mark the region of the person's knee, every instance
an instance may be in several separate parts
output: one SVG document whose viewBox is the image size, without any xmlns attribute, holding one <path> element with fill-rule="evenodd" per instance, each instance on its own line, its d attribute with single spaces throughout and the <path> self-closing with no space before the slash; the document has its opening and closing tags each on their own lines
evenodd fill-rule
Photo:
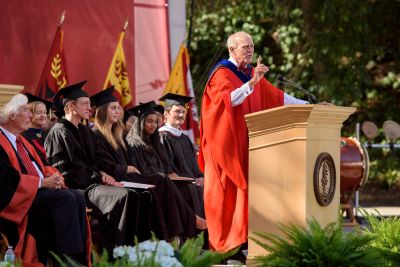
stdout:
<svg viewBox="0 0 400 267">
<path fill-rule="evenodd" d="M 84 205 L 84 201 L 76 194 L 75 194 L 69 190 L 57 190 L 57 196 L 55 199 L 55 204 L 56 208 L 60 208 L 62 207 L 67 210 L 76 211 L 77 211 L 79 207 Z"/>
<path fill-rule="evenodd" d="M 82 193 L 75 190 L 67 190 L 74 195 L 75 201 L 78 205 L 80 207 L 86 207 L 86 201 L 84 195 Z"/>
</svg>

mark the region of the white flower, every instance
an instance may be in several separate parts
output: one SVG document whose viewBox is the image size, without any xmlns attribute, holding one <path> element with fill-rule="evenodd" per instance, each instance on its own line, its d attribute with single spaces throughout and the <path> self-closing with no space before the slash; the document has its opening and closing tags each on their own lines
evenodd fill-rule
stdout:
<svg viewBox="0 0 400 267">
<path fill-rule="evenodd" d="M 170 256 L 174 256 L 174 250 L 172 246 L 164 240 L 162 240 L 158 242 L 157 250 L 158 254 L 163 255 Z"/>
<path fill-rule="evenodd" d="M 158 242 L 147 240 L 143 242 L 142 242 L 137 245 L 139 249 L 139 251 L 155 251 L 155 250 L 157 243 Z"/>
<path fill-rule="evenodd" d="M 123 257 L 127 254 L 127 247 L 125 246 L 119 246 L 115 248 L 114 247 L 113 254 L 114 258 Z"/>
<path fill-rule="evenodd" d="M 138 244 L 134 247 L 128 246 L 121 246 L 117 247 L 113 250 L 113 254 L 115 258 L 127 256 L 128 260 L 135 263 L 143 264 L 146 259 L 154 258 L 154 261 L 158 263 L 163 267 L 184 267 L 174 256 L 174 250 L 172 246 L 164 240 L 160 241 L 152 241 L 148 240 Z"/>
<path fill-rule="evenodd" d="M 183 267 L 183 265 L 174 257 L 165 256 L 161 256 L 157 261 L 161 264 L 161 267 Z"/>
</svg>

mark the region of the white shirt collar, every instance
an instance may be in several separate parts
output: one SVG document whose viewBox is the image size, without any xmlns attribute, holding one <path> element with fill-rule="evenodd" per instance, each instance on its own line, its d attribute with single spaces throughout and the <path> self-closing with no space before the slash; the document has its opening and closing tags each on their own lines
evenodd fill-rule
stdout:
<svg viewBox="0 0 400 267">
<path fill-rule="evenodd" d="M 164 131 L 169 132 L 174 135 L 180 137 L 182 133 L 183 133 L 181 129 L 176 128 L 167 123 L 165 125 L 160 128 L 159 127 L 159 132 L 160 132 Z"/>
<path fill-rule="evenodd" d="M 16 140 L 17 136 L 14 134 L 10 132 L 4 128 L 0 126 L 0 128 L 5 135 L 9 140 L 13 146 L 15 149 L 16 147 Z"/>
<path fill-rule="evenodd" d="M 231 57 L 230 56 L 228 60 L 233 63 L 237 68 L 239 64 L 238 65 L 238 61 L 237 63 L 236 60 Z"/>
</svg>

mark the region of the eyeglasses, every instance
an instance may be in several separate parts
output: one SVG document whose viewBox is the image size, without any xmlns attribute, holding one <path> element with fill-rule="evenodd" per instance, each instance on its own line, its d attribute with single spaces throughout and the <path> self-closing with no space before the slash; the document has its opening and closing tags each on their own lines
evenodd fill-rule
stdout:
<svg viewBox="0 0 400 267">
<path fill-rule="evenodd" d="M 174 110 L 173 113 L 177 115 L 181 115 L 180 114 L 184 115 L 186 111 L 185 110 L 181 111 L 183 110 Z"/>
<path fill-rule="evenodd" d="M 246 51 L 253 50 L 254 49 L 254 45 L 246 45 L 242 47 L 239 47 L 240 49 Z"/>
</svg>

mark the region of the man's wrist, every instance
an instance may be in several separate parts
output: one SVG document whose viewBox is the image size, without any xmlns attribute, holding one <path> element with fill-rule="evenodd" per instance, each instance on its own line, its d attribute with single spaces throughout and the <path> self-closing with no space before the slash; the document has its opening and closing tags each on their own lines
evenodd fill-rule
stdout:
<svg viewBox="0 0 400 267">
<path fill-rule="evenodd" d="M 249 80 L 248 84 L 251 89 L 253 89 L 255 85 L 255 80 L 254 82 L 253 78 L 250 80 Z"/>
</svg>

